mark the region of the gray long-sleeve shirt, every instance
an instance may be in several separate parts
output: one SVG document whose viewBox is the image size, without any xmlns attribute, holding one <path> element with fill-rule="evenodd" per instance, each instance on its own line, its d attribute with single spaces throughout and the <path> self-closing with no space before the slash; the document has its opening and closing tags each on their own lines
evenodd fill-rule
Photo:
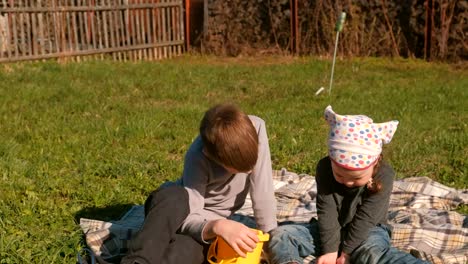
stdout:
<svg viewBox="0 0 468 264">
<path fill-rule="evenodd" d="M 318 193 L 317 198 L 317 203 L 319 230 L 323 254 L 333 252 L 337 252 L 341 243 L 343 252 L 350 254 L 366 239 L 371 228 L 379 224 L 386 224 L 390 195 L 392 190 L 395 173 L 387 163 L 383 162 L 378 171 L 374 179 L 381 182 L 382 188 L 378 193 L 370 194 L 366 186 L 351 188 L 337 182 L 333 176 L 330 159 L 327 157 L 319 161 L 317 166 L 316 177 Z"/>
<path fill-rule="evenodd" d="M 208 221 L 226 218 L 242 207 L 249 192 L 252 200 L 254 214 L 257 225 L 260 230 L 267 232 L 277 227 L 276 212 L 276 201 L 274 195 L 271 160 L 268 139 L 264 120 L 254 116 L 249 116 L 258 134 L 259 140 L 259 147 L 258 160 L 251 173 L 239 173 L 232 175 L 221 166 L 207 158 L 203 153 L 203 143 L 200 136 L 193 142 L 185 156 L 184 168 L 182 176 L 176 183 L 185 187 L 189 195 L 190 213 L 183 223 L 181 229 L 181 233 L 190 235 L 201 242 L 205 242 L 202 238 L 203 228 Z"/>
</svg>

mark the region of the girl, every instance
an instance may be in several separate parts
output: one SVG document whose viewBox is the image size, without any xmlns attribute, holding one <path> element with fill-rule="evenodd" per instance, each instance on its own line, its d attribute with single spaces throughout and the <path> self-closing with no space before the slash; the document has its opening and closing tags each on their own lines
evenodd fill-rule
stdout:
<svg viewBox="0 0 468 264">
<path fill-rule="evenodd" d="M 337 115 L 329 105 L 325 110 L 325 118 L 331 128 L 328 139 L 328 156 L 319 161 L 316 171 L 318 221 L 314 219 L 307 225 L 283 225 L 272 231 L 269 246 L 270 256 L 273 264 L 295 263 L 302 263 L 304 257 L 310 255 L 319 256 L 316 264 L 383 263 L 401 264 L 422 263 L 428 263 L 390 246 L 390 240 L 391 231 L 387 223 L 387 214 L 395 173 L 390 166 L 381 159 L 382 145 L 390 142 L 396 130 L 398 121 L 376 124 L 369 117 L 361 115 Z"/>
</svg>

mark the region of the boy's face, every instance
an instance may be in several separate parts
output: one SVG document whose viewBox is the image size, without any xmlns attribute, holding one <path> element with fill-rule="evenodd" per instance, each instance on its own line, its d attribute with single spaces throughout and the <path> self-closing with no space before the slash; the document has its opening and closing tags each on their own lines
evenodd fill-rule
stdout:
<svg viewBox="0 0 468 264">
<path fill-rule="evenodd" d="M 338 165 L 332 161 L 332 169 L 335 180 L 339 183 L 344 185 L 349 188 L 356 187 L 364 186 L 369 182 L 372 177 L 373 171 L 375 164 L 363 170 L 350 170 L 342 167 Z"/>
</svg>

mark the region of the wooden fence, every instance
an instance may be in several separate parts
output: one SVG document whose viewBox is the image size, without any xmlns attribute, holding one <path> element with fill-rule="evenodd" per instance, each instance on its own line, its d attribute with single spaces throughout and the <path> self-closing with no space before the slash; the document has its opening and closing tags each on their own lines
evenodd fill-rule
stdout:
<svg viewBox="0 0 468 264">
<path fill-rule="evenodd" d="M 169 57 L 180 54 L 184 51 L 185 39 L 183 0 L 0 0 L 0 62 L 5 62 L 54 58 L 72 58 L 78 61 L 89 56 L 102 58 L 111 56 L 115 60 L 151 60 Z"/>
</svg>

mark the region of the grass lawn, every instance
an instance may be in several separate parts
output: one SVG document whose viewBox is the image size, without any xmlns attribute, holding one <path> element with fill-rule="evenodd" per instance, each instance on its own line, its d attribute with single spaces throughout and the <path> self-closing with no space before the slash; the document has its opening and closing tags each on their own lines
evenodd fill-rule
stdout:
<svg viewBox="0 0 468 264">
<path fill-rule="evenodd" d="M 468 71 L 459 67 L 413 60 L 367 59 L 339 60 L 336 65 L 333 91 L 315 96 L 315 92 L 320 86 L 328 87 L 331 60 L 279 57 L 228 59 L 187 56 L 166 61 L 134 63 L 94 62 L 60 64 L 53 62 L 0 65 L 0 263 L 75 263 L 77 253 L 84 243 L 78 223 L 80 217 L 108 220 L 118 218 L 130 205 L 143 203 L 148 193 L 165 181 L 177 178 L 181 172 L 184 153 L 197 134 L 199 121 L 207 108 L 218 102 L 234 101 L 249 113 L 261 116 L 267 123 L 274 169 L 286 168 L 294 172 L 314 174 L 316 162 L 326 154 L 327 125 L 322 117 L 324 108 L 330 103 L 339 114 L 368 114 L 378 123 L 394 119 L 401 121 L 393 141 L 385 148 L 384 155 L 395 168 L 398 177 L 426 176 L 452 187 L 468 188 L 467 164 L 468 154 L 467 137 Z M 468 213 L 466 205 L 459 210 Z"/>
</svg>

